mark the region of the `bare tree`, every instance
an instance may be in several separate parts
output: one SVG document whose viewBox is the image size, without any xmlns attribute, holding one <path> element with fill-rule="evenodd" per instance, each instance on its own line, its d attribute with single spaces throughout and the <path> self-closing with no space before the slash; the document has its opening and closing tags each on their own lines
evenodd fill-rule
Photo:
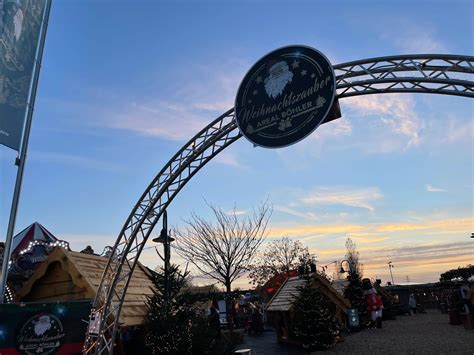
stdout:
<svg viewBox="0 0 474 355">
<path fill-rule="evenodd" d="M 255 210 L 246 216 L 239 217 L 235 209 L 229 213 L 217 207 L 209 205 L 217 221 L 210 222 L 192 212 L 190 220 L 185 220 L 186 226 L 184 230 L 175 230 L 176 240 L 174 247 L 179 255 L 194 265 L 203 274 L 223 284 L 227 292 L 231 292 L 231 285 L 247 268 L 256 254 L 258 248 L 266 236 L 266 229 L 272 210 L 268 201 L 263 203 Z"/>
<path fill-rule="evenodd" d="M 355 242 L 350 238 L 347 238 L 345 244 L 346 248 L 346 252 L 345 257 L 348 262 L 349 266 L 349 272 L 352 273 L 359 275 L 362 277 L 363 270 L 362 269 L 362 265 L 359 261 L 359 253 L 357 250 Z"/>
<path fill-rule="evenodd" d="M 303 265 L 308 265 L 316 262 L 316 257 L 310 253 L 308 247 L 305 247 L 299 240 L 293 240 L 286 236 L 279 239 L 274 240 L 267 245 L 254 264 L 249 267 L 250 272 L 249 277 L 253 285 L 260 286 L 266 283 L 269 279 L 278 274 L 284 273 L 286 274 L 285 278 L 289 276 L 290 270 L 294 270 Z"/>
</svg>

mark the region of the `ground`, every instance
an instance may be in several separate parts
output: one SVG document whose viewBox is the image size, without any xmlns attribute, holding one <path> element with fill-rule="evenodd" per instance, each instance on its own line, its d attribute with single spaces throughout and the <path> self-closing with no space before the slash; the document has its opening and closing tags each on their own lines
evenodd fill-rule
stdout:
<svg viewBox="0 0 474 355">
<path fill-rule="evenodd" d="M 382 354 L 386 355 L 395 354 L 474 354 L 474 330 L 466 330 L 462 325 L 454 326 L 448 324 L 448 315 L 439 313 L 435 311 L 428 311 L 428 313 L 409 316 L 398 316 L 396 321 L 385 321 L 382 329 L 369 329 L 346 336 L 344 342 L 339 344 L 333 349 L 325 353 L 346 354 Z M 245 342 L 238 347 L 238 349 L 251 348 L 254 355 L 306 354 L 294 347 L 283 347 L 277 343 L 275 332 L 267 331 L 260 337 L 246 336 Z"/>
</svg>

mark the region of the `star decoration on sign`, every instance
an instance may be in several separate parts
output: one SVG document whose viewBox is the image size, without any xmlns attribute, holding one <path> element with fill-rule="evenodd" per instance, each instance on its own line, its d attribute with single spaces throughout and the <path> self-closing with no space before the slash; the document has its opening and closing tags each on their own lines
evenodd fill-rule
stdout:
<svg viewBox="0 0 474 355">
<path fill-rule="evenodd" d="M 307 72 L 306 70 L 302 70 L 301 72 L 301 76 L 304 76 L 308 73 Z"/>
<path fill-rule="evenodd" d="M 258 76 L 255 81 L 257 84 L 261 83 L 262 81 L 262 77 L 260 76 Z"/>
<path fill-rule="evenodd" d="M 254 96 L 258 94 L 258 90 L 254 90 L 253 93 Z"/>
<path fill-rule="evenodd" d="M 296 60 L 295 59 L 291 65 L 293 69 L 298 68 L 299 66 L 299 64 L 300 62 Z"/>
</svg>

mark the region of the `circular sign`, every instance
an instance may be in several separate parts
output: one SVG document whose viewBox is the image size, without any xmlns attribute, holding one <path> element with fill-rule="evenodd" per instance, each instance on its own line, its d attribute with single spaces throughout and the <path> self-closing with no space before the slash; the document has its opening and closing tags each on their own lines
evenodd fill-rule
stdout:
<svg viewBox="0 0 474 355">
<path fill-rule="evenodd" d="M 235 105 L 235 118 L 241 133 L 255 145 L 270 148 L 279 148 L 293 144 L 306 137 L 312 132 L 323 122 L 330 111 L 336 94 L 335 74 L 330 62 L 323 54 L 315 49 L 304 46 L 288 46 L 273 51 L 262 58 L 251 68 L 244 78 L 237 93 Z"/>
<path fill-rule="evenodd" d="M 57 317 L 51 314 L 38 314 L 27 320 L 22 327 L 17 337 L 17 346 L 21 354 L 50 354 L 55 353 L 60 346 L 65 335 L 62 323 Z"/>
</svg>

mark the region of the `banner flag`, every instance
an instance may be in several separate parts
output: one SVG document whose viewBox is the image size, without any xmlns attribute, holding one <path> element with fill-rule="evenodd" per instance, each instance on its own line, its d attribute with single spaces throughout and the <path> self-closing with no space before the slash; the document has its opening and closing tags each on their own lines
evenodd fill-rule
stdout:
<svg viewBox="0 0 474 355">
<path fill-rule="evenodd" d="M 19 152 L 27 109 L 28 98 L 35 61 L 41 26 L 46 0 L 0 0 L 0 143 Z"/>
</svg>

